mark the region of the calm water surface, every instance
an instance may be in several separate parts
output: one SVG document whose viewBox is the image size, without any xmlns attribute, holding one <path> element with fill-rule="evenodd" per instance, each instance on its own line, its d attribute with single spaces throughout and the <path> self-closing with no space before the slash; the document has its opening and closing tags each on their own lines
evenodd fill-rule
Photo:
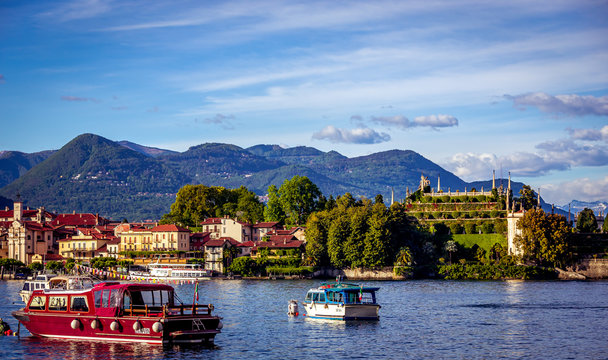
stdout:
<svg viewBox="0 0 608 360">
<path fill-rule="evenodd" d="M 320 281 L 263 281 L 231 280 L 227 281 L 208 281 L 200 284 L 201 303 L 214 303 L 217 314 L 224 317 L 224 330 L 216 338 L 216 347 L 174 347 L 44 339 L 33 338 L 22 328 L 22 337 L 0 337 L 0 359 L 167 359 L 242 359 L 246 358 L 287 359 L 303 358 L 358 359 L 380 358 L 391 359 L 451 358 L 462 359 L 504 358 L 511 359 L 608 359 L 608 282 L 526 282 L 518 281 L 472 282 L 444 281 L 364 282 L 381 288 L 377 295 L 381 304 L 380 321 L 347 323 L 307 319 L 302 316 L 291 318 L 286 315 L 289 299 L 302 300 L 307 290 L 318 285 Z M 15 330 L 18 324 L 9 312 L 22 307 L 17 294 L 22 283 L 14 281 L 0 281 L 0 314 Z M 187 302 L 192 298 L 194 285 L 176 285 L 178 295 Z"/>
</svg>

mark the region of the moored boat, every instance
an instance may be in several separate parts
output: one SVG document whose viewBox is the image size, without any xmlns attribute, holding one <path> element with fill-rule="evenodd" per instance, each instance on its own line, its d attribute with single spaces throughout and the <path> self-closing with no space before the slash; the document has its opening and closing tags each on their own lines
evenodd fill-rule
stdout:
<svg viewBox="0 0 608 360">
<path fill-rule="evenodd" d="M 92 288 L 95 284 L 95 280 L 89 276 L 73 275 L 61 276 L 63 275 L 46 274 L 36 275 L 35 279 L 27 279 L 22 289 L 19 294 L 23 302 L 27 303 L 33 291 L 40 289 L 62 289 L 67 290 Z"/>
<path fill-rule="evenodd" d="M 361 285 L 337 281 L 334 283 L 323 283 L 317 288 L 310 289 L 307 293 L 303 303 L 308 317 L 311 318 L 335 320 L 378 320 L 380 306 L 376 300 L 376 292 L 380 289 L 376 287 L 366 287 Z"/>
<path fill-rule="evenodd" d="M 40 274 L 33 277 L 27 278 L 23 285 L 22 289 L 19 292 L 20 297 L 24 303 L 27 303 L 33 291 L 39 289 L 49 288 L 48 281 L 58 275 L 52 274 Z"/>
<path fill-rule="evenodd" d="M 213 305 L 185 304 L 177 303 L 173 287 L 163 284 L 143 284 L 107 282 L 96 284 L 93 288 L 74 290 L 55 290 L 49 289 L 35 290 L 24 309 L 13 312 L 13 316 L 34 336 L 57 338 L 162 344 L 197 343 L 213 343 L 216 334 L 220 333 L 222 327 L 221 318 L 212 314 Z"/>
</svg>

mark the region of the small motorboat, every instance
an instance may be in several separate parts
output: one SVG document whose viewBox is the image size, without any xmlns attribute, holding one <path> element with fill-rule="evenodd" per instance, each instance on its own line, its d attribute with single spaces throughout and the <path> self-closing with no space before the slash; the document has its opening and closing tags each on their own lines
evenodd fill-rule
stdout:
<svg viewBox="0 0 608 360">
<path fill-rule="evenodd" d="M 334 283 L 323 283 L 317 288 L 310 289 L 307 293 L 303 303 L 308 317 L 311 318 L 335 320 L 378 320 L 380 306 L 376 300 L 376 292 L 380 289 L 377 287 L 366 287 L 362 285 L 337 281 Z"/>
<path fill-rule="evenodd" d="M 39 274 L 34 277 L 30 277 L 26 279 L 21 290 L 19 292 L 21 299 L 24 303 L 28 302 L 29 298 L 34 290 L 41 289 L 49 288 L 48 281 L 58 275 L 52 274 Z"/>
</svg>

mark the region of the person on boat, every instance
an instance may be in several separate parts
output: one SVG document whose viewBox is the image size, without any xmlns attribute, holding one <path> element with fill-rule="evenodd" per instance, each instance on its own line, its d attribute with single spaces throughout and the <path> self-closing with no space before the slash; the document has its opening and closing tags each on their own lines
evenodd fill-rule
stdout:
<svg viewBox="0 0 608 360">
<path fill-rule="evenodd" d="M 8 323 L 4 322 L 2 318 L 0 318 L 0 336 L 4 336 L 4 335 L 8 336 L 12 335 L 12 329 L 11 331 L 10 326 Z"/>
</svg>

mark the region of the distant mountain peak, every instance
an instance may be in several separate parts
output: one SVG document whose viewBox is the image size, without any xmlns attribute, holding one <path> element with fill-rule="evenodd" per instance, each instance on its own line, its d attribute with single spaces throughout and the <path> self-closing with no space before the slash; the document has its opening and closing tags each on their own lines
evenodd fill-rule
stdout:
<svg viewBox="0 0 608 360">
<path fill-rule="evenodd" d="M 125 140 L 121 141 L 116 142 L 122 146 L 127 148 L 138 152 L 144 155 L 151 157 L 157 157 L 162 155 L 171 154 L 177 153 L 177 152 L 169 150 L 152 147 L 145 146 L 141 145 Z"/>
</svg>

